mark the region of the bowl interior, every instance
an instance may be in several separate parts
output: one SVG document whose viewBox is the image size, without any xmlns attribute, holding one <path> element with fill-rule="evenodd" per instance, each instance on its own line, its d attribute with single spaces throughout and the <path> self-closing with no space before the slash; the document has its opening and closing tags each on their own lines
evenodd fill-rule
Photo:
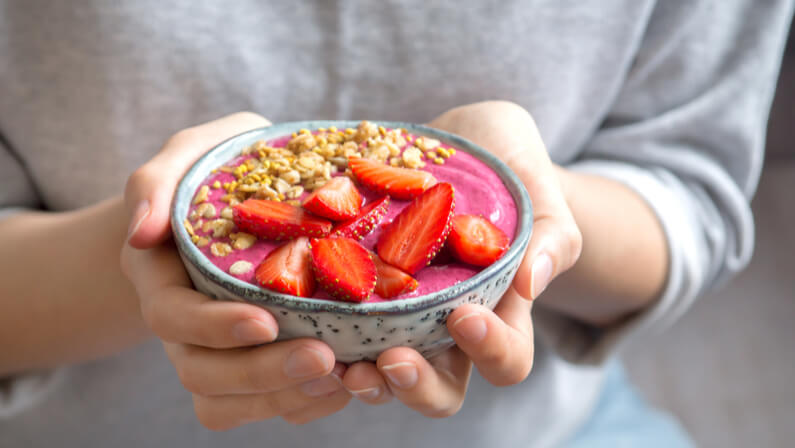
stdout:
<svg viewBox="0 0 795 448">
<path fill-rule="evenodd" d="M 416 135 L 428 136 L 465 151 L 483 162 L 498 174 L 512 196 L 517 208 L 517 227 L 514 239 L 508 251 L 499 260 L 468 279 L 436 292 L 417 297 L 393 301 L 361 304 L 293 296 L 265 290 L 231 276 L 215 266 L 193 245 L 182 223 L 187 216 L 194 192 L 213 169 L 224 164 L 238 155 L 242 149 L 260 140 L 269 140 L 291 134 L 303 128 L 308 129 L 327 128 L 334 126 L 340 129 L 357 126 L 359 121 L 303 121 L 275 124 L 269 127 L 252 130 L 224 141 L 201 157 L 189 170 L 179 183 L 172 202 L 171 223 L 177 245 L 185 260 L 195 266 L 201 274 L 216 283 L 220 284 L 236 295 L 254 303 L 282 306 L 294 310 L 330 312 L 348 314 L 398 314 L 417 311 L 449 300 L 465 293 L 481 282 L 501 272 L 503 268 L 522 255 L 528 244 L 532 228 L 532 207 L 527 191 L 516 175 L 502 162 L 490 153 L 471 142 L 458 136 L 429 127 L 408 123 L 379 121 L 375 123 L 388 128 L 404 128 Z"/>
</svg>

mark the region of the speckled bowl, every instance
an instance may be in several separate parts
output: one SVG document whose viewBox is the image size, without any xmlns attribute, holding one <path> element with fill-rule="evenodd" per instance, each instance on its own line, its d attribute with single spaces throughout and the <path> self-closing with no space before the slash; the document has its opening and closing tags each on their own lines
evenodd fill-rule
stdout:
<svg viewBox="0 0 795 448">
<path fill-rule="evenodd" d="M 435 138 L 475 156 L 497 173 L 509 190 L 517 206 L 517 230 L 512 245 L 503 257 L 471 278 L 437 292 L 413 298 L 388 302 L 359 304 L 299 297 L 269 291 L 235 278 L 213 265 L 192 243 L 182 223 L 186 217 L 195 191 L 210 172 L 238 155 L 242 149 L 259 140 L 270 140 L 304 129 L 357 127 L 358 122 L 338 121 L 305 121 L 284 123 L 250 131 L 222 142 L 197 161 L 179 183 L 172 205 L 171 223 L 177 247 L 187 270 L 197 290 L 217 299 L 238 300 L 252 303 L 269 310 L 279 323 L 279 339 L 311 337 L 323 340 L 334 350 L 338 361 L 375 360 L 379 354 L 390 347 L 401 346 L 413 347 L 425 356 L 430 357 L 454 344 L 445 326 L 446 318 L 452 310 L 465 303 L 477 303 L 493 308 L 507 289 L 517 270 L 530 237 L 532 224 L 532 207 L 525 187 L 508 167 L 487 151 L 460 137 L 425 126 L 396 122 L 377 122 L 388 128 L 404 128 L 415 134 Z"/>
</svg>

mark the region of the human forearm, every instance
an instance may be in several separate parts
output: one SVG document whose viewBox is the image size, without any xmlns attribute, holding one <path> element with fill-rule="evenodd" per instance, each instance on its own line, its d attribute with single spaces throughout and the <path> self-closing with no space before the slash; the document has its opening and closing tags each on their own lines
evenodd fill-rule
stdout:
<svg viewBox="0 0 795 448">
<path fill-rule="evenodd" d="M 646 306 L 659 297 L 667 277 L 668 261 L 667 243 L 662 228 L 652 210 L 639 195 L 629 188 L 613 180 L 557 168 L 565 196 L 583 236 L 583 250 L 579 260 L 574 267 L 560 276 L 539 299 L 539 303 L 588 323 L 600 326 L 611 324 Z"/>
<path fill-rule="evenodd" d="M 3 348 L 0 352 L 0 374 L 79 361 L 109 354 L 139 341 L 148 335 L 141 319 L 137 301 L 133 288 L 120 271 L 119 254 L 126 235 L 128 218 L 119 197 L 83 209 L 65 213 L 23 213 L 0 221 L 0 245 L 3 249 L 0 264 L 3 279 L 0 283 L 0 338 Z"/>
</svg>

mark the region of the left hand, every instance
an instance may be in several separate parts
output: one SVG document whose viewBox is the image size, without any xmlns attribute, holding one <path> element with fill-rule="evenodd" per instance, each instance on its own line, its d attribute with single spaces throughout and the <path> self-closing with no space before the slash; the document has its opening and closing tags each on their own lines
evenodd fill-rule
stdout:
<svg viewBox="0 0 795 448">
<path fill-rule="evenodd" d="M 566 202 L 555 165 L 551 161 L 530 113 L 515 104 L 504 102 L 485 102 L 455 108 L 434 119 L 429 125 L 464 137 L 489 150 L 510 166 L 527 187 L 534 209 L 533 234 L 527 251 L 512 285 L 493 311 L 483 306 L 468 304 L 460 307 L 448 316 L 447 327 L 457 345 L 431 359 L 425 359 L 415 350 L 405 347 L 392 348 L 381 354 L 376 363 L 361 362 L 350 365 L 343 378 L 343 385 L 355 396 L 368 404 L 382 404 L 395 397 L 409 407 L 429 417 L 446 417 L 455 414 L 463 404 L 473 363 L 484 378 L 496 386 L 513 385 L 524 380 L 532 369 L 534 350 L 531 314 L 532 302 L 546 287 L 552 279 L 572 266 L 578 258 L 582 247 L 582 237 Z"/>
</svg>

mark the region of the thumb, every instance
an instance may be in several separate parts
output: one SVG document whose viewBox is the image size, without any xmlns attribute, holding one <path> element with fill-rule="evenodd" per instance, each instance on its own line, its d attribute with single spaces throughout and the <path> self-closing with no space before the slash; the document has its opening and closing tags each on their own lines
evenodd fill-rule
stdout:
<svg viewBox="0 0 795 448">
<path fill-rule="evenodd" d="M 172 196 L 181 177 L 198 158 L 223 140 L 249 130 L 270 125 L 269 121 L 261 116 L 250 112 L 240 112 L 194 127 L 185 129 L 172 136 L 157 155 L 134 172 L 127 181 L 125 192 L 125 204 L 129 215 L 128 244 L 139 249 L 149 248 L 164 242 L 170 235 L 169 215 Z"/>
<path fill-rule="evenodd" d="M 561 187 L 558 175 L 559 168 L 551 164 L 532 178 L 520 168 L 517 173 L 523 180 L 533 201 L 534 220 L 531 239 L 527 250 L 514 281 L 515 290 L 525 298 L 532 300 L 538 297 L 555 277 L 572 267 L 579 257 L 582 249 L 582 236 L 568 205 Z"/>
</svg>

